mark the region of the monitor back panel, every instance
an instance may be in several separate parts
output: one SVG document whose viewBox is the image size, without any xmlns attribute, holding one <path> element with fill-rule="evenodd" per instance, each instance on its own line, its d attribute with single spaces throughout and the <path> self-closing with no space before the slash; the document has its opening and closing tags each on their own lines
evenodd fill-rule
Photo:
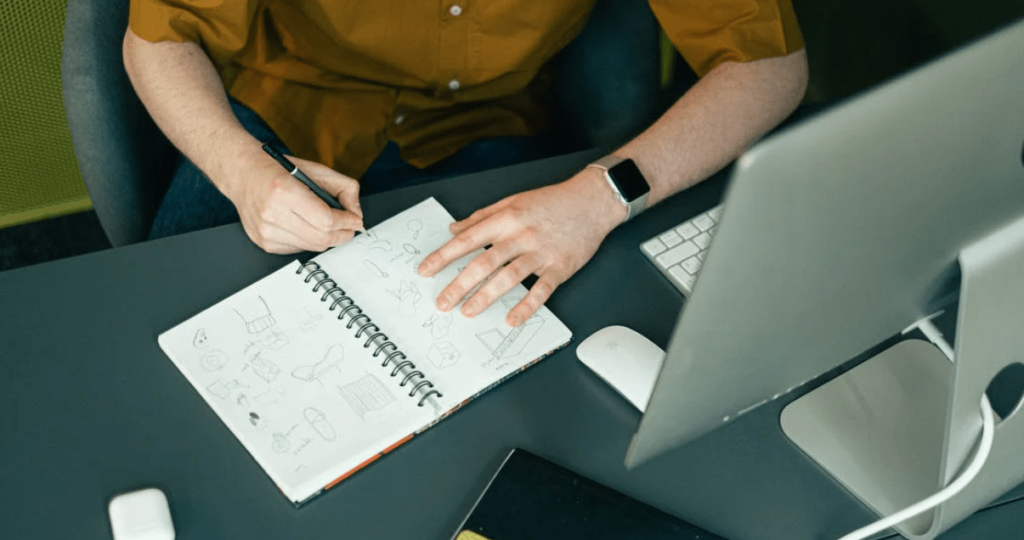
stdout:
<svg viewBox="0 0 1024 540">
<path fill-rule="evenodd" d="M 700 277 L 671 338 L 669 352 L 646 413 L 630 448 L 626 463 L 634 465 L 703 434 L 841 364 L 919 319 L 962 248 L 1024 212 L 1024 21 L 760 143 L 739 160 L 726 198 L 723 218 Z"/>
</svg>

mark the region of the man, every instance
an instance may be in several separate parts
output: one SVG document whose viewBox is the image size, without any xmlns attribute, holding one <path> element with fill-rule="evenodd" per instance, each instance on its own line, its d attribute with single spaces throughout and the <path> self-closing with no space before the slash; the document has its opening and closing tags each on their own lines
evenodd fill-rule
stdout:
<svg viewBox="0 0 1024 540">
<path fill-rule="evenodd" d="M 350 239 L 362 224 L 357 177 L 365 181 L 387 155 L 400 153 L 399 165 L 430 168 L 480 141 L 512 141 L 512 146 L 543 130 L 546 63 L 582 29 L 594 0 L 443 0 L 376 0 L 372 2 L 315 0 L 133 0 L 124 46 L 125 66 L 140 98 L 164 133 L 232 204 L 251 240 L 269 252 L 321 251 Z M 702 79 L 647 130 L 613 154 L 634 162 L 650 189 L 647 207 L 712 175 L 796 109 L 807 85 L 807 57 L 789 0 L 648 0 L 662 28 Z M 624 206 L 598 167 L 587 167 L 565 182 L 511 196 L 452 225 L 455 238 L 424 259 L 418 271 L 428 277 L 473 250 L 489 245 L 437 298 L 437 308 L 448 312 L 465 299 L 461 312 L 473 317 L 530 274 L 539 277 L 529 293 L 507 316 L 509 325 L 520 325 L 593 256 L 604 237 L 638 208 Z M 343 203 L 345 211 L 332 210 L 261 151 L 259 139 L 274 134 L 299 157 L 292 161 Z M 177 200 L 181 212 L 194 211 L 220 195 L 194 195 L 210 183 L 202 180 L 168 198 Z M 470 298 L 463 297 L 486 281 Z"/>
</svg>

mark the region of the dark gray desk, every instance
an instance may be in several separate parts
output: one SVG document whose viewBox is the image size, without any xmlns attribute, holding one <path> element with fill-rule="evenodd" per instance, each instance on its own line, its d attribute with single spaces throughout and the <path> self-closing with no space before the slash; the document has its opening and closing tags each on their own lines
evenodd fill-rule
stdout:
<svg viewBox="0 0 1024 540">
<path fill-rule="evenodd" d="M 789 444 L 778 428 L 777 415 L 788 399 L 778 400 L 703 438 L 627 474 L 621 463 L 640 415 L 575 360 L 574 344 L 480 399 L 300 510 L 292 507 L 157 346 L 155 335 L 285 264 L 288 259 L 264 254 L 248 242 L 239 226 L 231 226 L 0 274 L 0 538 L 109 539 L 106 503 L 118 493 L 151 485 L 167 492 L 180 539 L 332 538 L 447 539 L 510 447 L 524 447 L 731 539 L 832 539 L 869 521 L 871 517 Z M 548 302 L 580 340 L 603 326 L 624 323 L 665 346 L 682 300 L 639 254 L 637 242 L 717 202 L 724 186 L 721 177 L 694 189 L 614 232 L 591 263 Z M 368 225 L 434 194 L 457 218 L 520 188 L 559 181 L 595 156 L 591 152 L 366 198 Z M 944 538 L 1016 538 L 1024 525 L 1024 502 L 981 512 Z M 1024 497 L 1020 487 L 1002 500 Z"/>
</svg>

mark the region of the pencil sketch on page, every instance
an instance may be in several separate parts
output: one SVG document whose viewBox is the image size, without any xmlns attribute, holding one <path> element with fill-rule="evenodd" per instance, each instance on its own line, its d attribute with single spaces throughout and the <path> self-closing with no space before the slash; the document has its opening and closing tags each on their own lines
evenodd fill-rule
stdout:
<svg viewBox="0 0 1024 540">
<path fill-rule="evenodd" d="M 200 359 L 200 364 L 205 371 L 212 372 L 221 370 L 226 366 L 229 360 L 227 354 L 223 351 L 218 349 L 214 349 L 202 355 Z"/>
<path fill-rule="evenodd" d="M 250 342 L 246 346 L 247 349 L 254 347 L 264 347 L 273 350 L 279 350 L 288 344 L 290 341 L 287 335 L 282 331 L 276 327 L 270 327 L 265 330 L 257 334 L 255 340 Z"/>
<path fill-rule="evenodd" d="M 207 347 L 208 343 L 208 338 L 206 332 L 204 328 L 197 329 L 197 331 L 193 340 L 193 346 L 196 348 L 203 349 Z"/>
<path fill-rule="evenodd" d="M 530 342 L 544 324 L 544 318 L 535 313 L 524 323 L 505 332 L 497 328 L 492 328 L 475 335 L 492 354 L 492 359 L 484 363 L 484 367 L 492 367 L 497 370 L 506 366 L 499 361 L 519 355 Z M 500 301 L 509 309 L 515 306 L 521 298 L 505 298 Z"/>
<path fill-rule="evenodd" d="M 245 324 L 247 332 L 251 334 L 256 334 L 276 324 L 276 321 L 273 316 L 268 305 L 260 295 L 254 299 L 242 300 L 239 304 L 232 308 Z"/>
<path fill-rule="evenodd" d="M 316 382 L 322 385 L 321 379 L 331 371 L 340 373 L 339 364 L 344 358 L 344 347 L 340 344 L 334 344 L 328 348 L 321 360 L 313 364 L 306 365 L 302 365 L 293 370 L 291 374 L 293 378 L 307 382 Z"/>
<path fill-rule="evenodd" d="M 324 313 L 321 311 L 308 306 L 302 308 L 299 314 L 299 328 L 303 331 L 307 331 L 318 325 L 324 318 Z"/>
<path fill-rule="evenodd" d="M 262 393 L 255 396 L 254 398 L 256 402 L 262 405 L 271 405 L 278 402 L 286 393 L 284 386 L 279 384 Z"/>
<path fill-rule="evenodd" d="M 290 442 L 288 438 L 285 434 L 278 432 L 272 433 L 272 448 L 274 452 L 279 453 L 283 453 L 288 451 L 290 447 Z"/>
<path fill-rule="evenodd" d="M 286 453 L 291 447 L 291 437 L 295 431 L 299 428 L 301 424 L 293 424 L 287 431 L 281 432 L 280 431 L 272 433 L 272 448 L 275 453 Z"/>
<path fill-rule="evenodd" d="M 270 360 L 262 357 L 262 351 L 257 351 L 249 357 L 249 364 L 254 372 L 267 383 L 271 383 L 276 380 L 280 373 L 280 369 L 277 364 Z"/>
<path fill-rule="evenodd" d="M 431 329 L 431 334 L 434 339 L 442 339 L 448 336 L 450 328 L 454 319 L 451 313 L 442 313 L 434 312 L 422 325 L 422 327 Z"/>
<path fill-rule="evenodd" d="M 221 399 L 227 399 L 231 393 L 231 389 L 225 384 L 222 381 L 218 380 L 206 386 L 207 391 L 208 391 L 213 395 Z"/>
<path fill-rule="evenodd" d="M 363 263 L 370 272 L 378 277 L 383 278 L 388 278 L 389 274 L 372 261 L 368 259 L 364 259 Z"/>
<path fill-rule="evenodd" d="M 398 409 L 395 397 L 385 385 L 373 374 L 368 373 L 356 381 L 337 387 L 340 394 L 358 416 L 365 422 L 378 423 L 390 418 Z"/>
<path fill-rule="evenodd" d="M 412 234 L 412 238 L 415 240 L 419 238 L 420 233 L 423 228 L 423 223 L 418 219 L 412 219 L 407 222 L 407 227 Z"/>
<path fill-rule="evenodd" d="M 264 430 L 270 423 L 264 418 L 260 417 L 260 415 L 255 412 L 249 411 L 249 422 L 255 427 L 259 430 Z"/>
<path fill-rule="evenodd" d="M 448 341 L 444 341 L 434 343 L 429 350 L 427 356 L 431 363 L 437 368 L 442 369 L 455 365 L 461 357 L 460 351 L 456 348 L 452 342 Z"/>
<path fill-rule="evenodd" d="M 405 243 L 403 246 L 404 253 L 400 252 L 390 260 L 394 262 L 400 259 L 405 258 L 405 263 L 407 264 L 413 262 L 417 256 L 421 253 L 419 249 L 415 246 L 409 243 Z"/>
<path fill-rule="evenodd" d="M 416 314 L 416 307 L 422 296 L 417 286 L 414 282 L 402 279 L 398 290 L 388 289 L 387 292 L 398 301 L 399 307 L 399 313 L 404 317 L 414 317 Z"/>
<path fill-rule="evenodd" d="M 392 250 L 392 245 L 390 241 L 380 236 L 377 231 L 370 229 L 363 234 L 357 237 L 355 241 L 363 245 L 367 245 L 369 250 L 378 250 L 386 252 Z"/>
<path fill-rule="evenodd" d="M 313 407 L 306 407 L 303 412 L 304 417 L 307 422 L 317 433 L 324 440 L 330 442 L 336 440 L 337 436 L 331 423 L 329 422 L 325 413 L 318 409 Z"/>
</svg>

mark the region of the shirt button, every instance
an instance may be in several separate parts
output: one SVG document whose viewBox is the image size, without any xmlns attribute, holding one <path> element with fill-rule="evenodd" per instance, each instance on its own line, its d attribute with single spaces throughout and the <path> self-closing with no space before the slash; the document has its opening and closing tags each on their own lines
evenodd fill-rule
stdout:
<svg viewBox="0 0 1024 540">
<path fill-rule="evenodd" d="M 403 123 L 405 119 L 405 115 L 401 114 L 398 114 L 393 120 L 394 124 L 399 125 Z"/>
<path fill-rule="evenodd" d="M 455 4 L 450 7 L 449 12 L 452 16 L 457 17 L 461 15 L 463 11 L 462 7 L 457 4 Z"/>
<path fill-rule="evenodd" d="M 455 91 L 459 89 L 461 85 L 460 81 L 456 79 L 452 79 L 448 84 L 448 88 L 453 91 Z"/>
</svg>

